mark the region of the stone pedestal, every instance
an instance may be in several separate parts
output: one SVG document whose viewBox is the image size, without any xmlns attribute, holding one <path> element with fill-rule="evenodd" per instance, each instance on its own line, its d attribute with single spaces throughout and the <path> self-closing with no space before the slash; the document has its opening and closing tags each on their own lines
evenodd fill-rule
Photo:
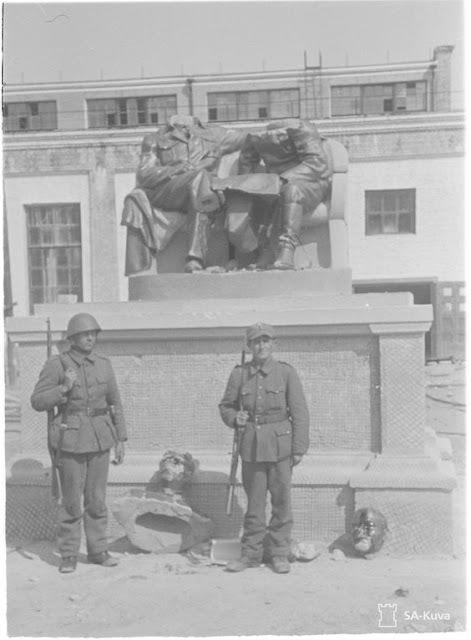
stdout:
<svg viewBox="0 0 471 640">
<path fill-rule="evenodd" d="M 9 338 L 17 343 L 21 369 L 22 457 L 47 461 L 45 431 L 46 415 L 33 412 L 28 400 L 46 355 L 45 339 L 46 317 L 50 316 L 54 339 L 61 349 L 69 316 L 85 309 L 95 316 L 103 329 L 96 349 L 111 359 L 119 384 L 130 432 L 125 465 L 110 469 L 109 501 L 127 495 L 130 486 L 144 490 L 166 449 L 190 451 L 200 464 L 188 492 L 189 505 L 215 522 L 214 537 L 238 537 L 246 502 L 241 485 L 237 487 L 234 512 L 231 518 L 224 516 L 225 489 L 229 473 L 232 433 L 220 420 L 218 408 L 230 371 L 240 360 L 245 328 L 256 321 L 274 324 L 277 334 L 277 356 L 293 365 L 302 379 L 311 416 L 309 453 L 293 474 L 294 537 L 300 540 L 320 539 L 331 542 L 344 533 L 355 510 L 366 505 L 378 508 L 387 518 L 391 533 L 383 548 L 392 552 L 448 552 L 451 548 L 451 492 L 455 482 L 452 464 L 441 461 L 438 449 L 425 435 L 424 336 L 432 320 L 432 306 L 414 305 L 411 293 L 349 295 L 346 291 L 327 293 L 314 282 L 317 276 L 303 271 L 282 274 L 186 275 L 156 276 L 161 282 L 148 282 L 139 289 L 167 291 L 161 300 L 65 305 L 37 305 L 34 317 L 7 319 Z M 122 528 L 112 523 L 111 536 L 123 535 Z M 237 279 L 237 287 L 231 288 L 232 277 Z"/>
</svg>

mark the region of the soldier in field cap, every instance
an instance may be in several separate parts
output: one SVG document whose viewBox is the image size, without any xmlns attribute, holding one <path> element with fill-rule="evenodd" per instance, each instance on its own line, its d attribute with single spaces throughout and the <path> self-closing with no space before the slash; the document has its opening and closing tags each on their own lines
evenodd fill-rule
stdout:
<svg viewBox="0 0 471 640">
<path fill-rule="evenodd" d="M 59 569 L 60 573 L 72 573 L 76 568 L 81 538 L 81 522 L 83 518 L 89 562 L 107 567 L 118 565 L 118 560 L 108 554 L 106 489 L 111 447 L 115 452 L 114 464 L 121 464 L 124 458 L 124 443 L 127 438 L 125 421 L 119 392 L 111 362 L 106 358 L 95 353 L 94 349 L 98 334 L 101 329 L 95 318 L 87 313 L 80 313 L 73 316 L 68 323 L 67 336 L 72 348 L 60 355 L 53 356 L 45 363 L 31 397 L 32 407 L 37 411 L 48 411 L 55 410 L 56 414 L 51 426 L 50 443 L 55 452 L 54 465 L 58 468 L 63 499 L 58 512 L 58 543 L 61 559 Z"/>
<path fill-rule="evenodd" d="M 219 406 L 222 419 L 229 427 L 239 429 L 241 433 L 240 453 L 242 462 L 242 479 L 248 502 L 242 541 L 242 558 L 228 563 L 227 570 L 235 572 L 260 565 L 265 550 L 271 558 L 273 570 L 277 573 L 288 573 L 290 569 L 288 557 L 292 526 L 291 493 L 292 467 L 300 463 L 309 446 L 309 413 L 300 379 L 292 366 L 273 357 L 275 346 L 275 330 L 270 324 L 257 323 L 247 329 L 246 336 L 247 345 L 252 353 L 252 360 L 243 366 L 239 365 L 231 372 L 222 401 Z M 265 515 L 267 492 L 271 495 L 272 515 L 267 528 Z"/>
</svg>

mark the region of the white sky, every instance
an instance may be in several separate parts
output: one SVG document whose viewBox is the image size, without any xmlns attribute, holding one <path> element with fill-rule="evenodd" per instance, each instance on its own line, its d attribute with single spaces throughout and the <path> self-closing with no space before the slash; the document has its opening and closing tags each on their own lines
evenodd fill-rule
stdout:
<svg viewBox="0 0 471 640">
<path fill-rule="evenodd" d="M 37 82 L 126 78 L 209 73 L 303 68 L 305 50 L 308 64 L 317 66 L 321 50 L 323 66 L 335 66 L 429 59 L 435 46 L 445 44 L 454 45 L 452 91 L 461 92 L 463 88 L 464 42 L 463 3 L 458 0 L 354 0 L 256 1 L 239 2 L 149 2 L 15 3 L 7 1 L 4 6 L 4 84 Z"/>
</svg>

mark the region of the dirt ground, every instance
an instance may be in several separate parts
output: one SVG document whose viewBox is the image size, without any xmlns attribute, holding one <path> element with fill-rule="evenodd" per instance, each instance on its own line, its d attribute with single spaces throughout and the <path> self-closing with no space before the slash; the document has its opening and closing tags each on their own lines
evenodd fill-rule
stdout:
<svg viewBox="0 0 471 640">
<path fill-rule="evenodd" d="M 232 575 L 200 556 L 170 555 L 161 556 L 143 553 L 124 543 L 114 545 L 114 554 L 121 559 L 118 567 L 106 569 L 88 564 L 83 554 L 75 574 L 65 575 L 58 574 L 59 557 L 52 542 L 18 543 L 6 549 L 7 587 L 7 631 L 9 636 L 52 637 L 218 636 L 257 635 L 297 635 L 464 631 L 466 623 L 465 558 L 465 454 L 464 365 L 430 364 L 426 369 L 427 422 L 440 434 L 451 438 L 459 485 L 454 494 L 455 553 L 453 557 L 433 556 L 396 557 L 380 554 L 371 560 L 346 558 L 336 560 L 321 544 L 319 557 L 308 563 L 294 563 L 289 575 L 276 575 L 266 566 Z M 396 626 L 384 626 L 392 623 L 392 610 L 395 614 Z M 379 605 L 394 605 L 382 610 L 382 619 Z"/>
</svg>

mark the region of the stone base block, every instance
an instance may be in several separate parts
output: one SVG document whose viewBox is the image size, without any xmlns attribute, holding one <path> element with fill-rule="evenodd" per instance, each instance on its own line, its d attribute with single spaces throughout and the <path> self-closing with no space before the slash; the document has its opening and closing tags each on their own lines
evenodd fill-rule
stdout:
<svg viewBox="0 0 471 640">
<path fill-rule="evenodd" d="M 455 485 L 454 469 L 451 462 L 432 457 L 385 457 L 368 453 L 344 452 L 307 455 L 302 464 L 294 469 L 292 494 L 294 522 L 293 538 L 301 541 L 316 540 L 331 544 L 349 530 L 354 512 L 362 507 L 373 507 L 382 512 L 387 519 L 389 530 L 382 552 L 398 554 L 453 553 L 452 489 Z M 29 473 L 23 463 L 23 475 L 11 477 L 11 464 L 17 468 L 20 460 L 12 461 L 8 470 L 6 526 L 7 539 L 50 539 L 54 537 L 56 508 L 50 497 L 48 460 L 31 460 L 32 469 Z M 235 492 L 233 513 L 229 518 L 224 514 L 230 455 L 223 453 L 192 451 L 200 465 L 185 495 L 190 510 L 213 522 L 212 536 L 219 538 L 237 538 L 241 533 L 247 497 L 239 481 Z M 128 454 L 124 465 L 110 468 L 107 501 L 111 511 L 113 503 L 125 501 L 130 492 L 143 495 L 162 452 L 151 455 Z M 111 541 L 126 536 L 126 530 L 110 512 L 108 533 Z M 146 515 L 138 524 L 143 526 L 140 534 L 152 537 L 152 524 Z M 171 531 L 172 535 L 183 536 L 183 530 Z M 267 503 L 267 519 L 271 509 Z"/>
<path fill-rule="evenodd" d="M 376 456 L 367 469 L 351 478 L 350 483 L 355 493 L 355 510 L 365 507 L 377 508 L 386 517 L 389 531 L 383 548 L 384 552 L 399 554 L 429 554 L 440 553 L 449 554 L 453 552 L 453 532 L 452 491 L 456 486 L 456 476 L 452 462 L 441 460 L 440 452 L 436 449 L 430 457 L 404 456 Z"/>
<path fill-rule="evenodd" d="M 386 518 L 389 531 L 386 537 L 382 552 L 400 555 L 419 554 L 453 554 L 453 525 L 451 492 L 437 490 L 383 489 L 355 489 L 355 509 L 366 507 L 373 507 L 379 510 Z"/>
<path fill-rule="evenodd" d="M 150 300 L 158 301 L 171 300 L 188 300 L 242 298 L 247 298 L 285 294 L 290 291 L 296 291 L 299 296 L 303 291 L 308 294 L 317 293 L 334 293 L 351 294 L 351 269 L 322 269 L 305 269 L 297 271 L 232 272 L 217 274 L 202 272 L 191 274 L 140 275 L 129 277 L 129 301 Z"/>
</svg>

